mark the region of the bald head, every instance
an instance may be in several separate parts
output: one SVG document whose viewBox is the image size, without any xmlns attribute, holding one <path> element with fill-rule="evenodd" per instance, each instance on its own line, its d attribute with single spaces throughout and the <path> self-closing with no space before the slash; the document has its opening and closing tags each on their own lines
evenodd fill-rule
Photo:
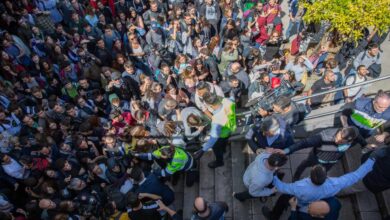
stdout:
<svg viewBox="0 0 390 220">
<path fill-rule="evenodd" d="M 194 206 L 196 210 L 201 212 L 204 211 L 205 205 L 205 200 L 201 197 L 197 197 L 194 202 Z"/>
<path fill-rule="evenodd" d="M 208 212 L 207 202 L 201 197 L 197 197 L 194 202 L 194 207 L 195 211 L 199 214 L 197 215 L 201 217 L 208 216 L 209 213 Z"/>
<path fill-rule="evenodd" d="M 330 211 L 330 208 L 327 202 L 320 200 L 321 201 L 316 201 L 311 203 L 308 208 L 308 213 L 313 217 L 317 217 L 322 218 L 326 216 Z"/>
<path fill-rule="evenodd" d="M 52 209 L 56 208 L 56 204 L 51 200 L 49 199 L 41 199 L 39 202 L 39 207 L 42 209 Z"/>
<path fill-rule="evenodd" d="M 237 62 L 234 62 L 231 66 L 231 71 L 234 73 L 238 73 L 239 72 L 241 68 L 241 64 Z"/>
</svg>

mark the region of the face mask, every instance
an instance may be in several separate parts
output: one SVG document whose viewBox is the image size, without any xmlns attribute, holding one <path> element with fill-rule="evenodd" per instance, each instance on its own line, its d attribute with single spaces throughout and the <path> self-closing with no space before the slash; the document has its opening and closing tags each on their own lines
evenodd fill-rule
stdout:
<svg viewBox="0 0 390 220">
<path fill-rule="evenodd" d="M 342 145 L 338 145 L 338 151 L 343 152 L 347 150 L 350 146 L 350 144 L 340 144 Z"/>
</svg>

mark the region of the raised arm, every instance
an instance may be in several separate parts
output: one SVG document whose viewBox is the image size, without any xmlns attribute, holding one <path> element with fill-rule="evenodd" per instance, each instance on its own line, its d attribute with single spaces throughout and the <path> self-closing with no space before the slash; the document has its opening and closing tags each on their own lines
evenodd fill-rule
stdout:
<svg viewBox="0 0 390 220">
<path fill-rule="evenodd" d="M 321 136 L 318 134 L 317 134 L 310 137 L 304 139 L 294 144 L 289 147 L 284 149 L 285 154 L 291 154 L 296 151 L 306 148 L 313 147 L 317 147 L 321 146 L 322 142 Z"/>
<path fill-rule="evenodd" d="M 370 158 L 364 163 L 356 170 L 355 171 L 344 175 L 339 177 L 333 178 L 333 179 L 337 181 L 337 185 L 335 185 L 336 188 L 337 186 L 339 190 L 341 190 L 350 186 L 354 184 L 364 177 L 365 175 L 371 171 L 375 162 L 375 160 Z"/>
</svg>

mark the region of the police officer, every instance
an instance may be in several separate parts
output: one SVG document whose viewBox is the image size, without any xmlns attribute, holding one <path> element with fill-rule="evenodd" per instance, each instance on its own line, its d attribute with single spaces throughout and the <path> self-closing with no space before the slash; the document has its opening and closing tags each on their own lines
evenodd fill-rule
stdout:
<svg viewBox="0 0 390 220">
<path fill-rule="evenodd" d="M 216 160 L 209 163 L 208 166 L 213 169 L 220 166 L 224 166 L 223 156 L 228 139 L 232 132 L 234 132 L 236 128 L 236 122 L 235 103 L 229 99 L 225 98 L 221 98 L 215 94 L 207 93 L 203 98 L 207 105 L 208 105 L 213 109 L 212 116 L 211 130 L 210 134 L 210 138 L 207 142 L 203 144 L 202 149 L 198 150 L 194 155 L 194 159 L 199 159 L 203 154 L 206 151 L 212 147 Z"/>
<path fill-rule="evenodd" d="M 374 98 L 361 97 L 357 99 L 352 103 L 345 106 L 340 119 L 344 127 L 352 126 L 356 126 L 359 130 L 360 134 L 365 138 L 366 138 L 374 134 L 377 129 L 381 127 L 390 120 L 390 95 L 380 89 Z M 376 136 L 377 142 L 383 142 L 387 134 L 381 134 Z"/>
<path fill-rule="evenodd" d="M 132 154 L 136 157 L 146 160 L 155 160 L 160 166 L 165 168 L 157 172 L 156 171 L 156 175 L 162 177 L 167 177 L 172 175 L 177 172 L 182 171 L 187 173 L 186 182 L 186 186 L 192 186 L 197 179 L 196 163 L 193 159 L 191 155 L 183 149 L 179 147 L 171 146 L 164 146 L 158 149 L 151 153 L 138 153 Z"/>
</svg>

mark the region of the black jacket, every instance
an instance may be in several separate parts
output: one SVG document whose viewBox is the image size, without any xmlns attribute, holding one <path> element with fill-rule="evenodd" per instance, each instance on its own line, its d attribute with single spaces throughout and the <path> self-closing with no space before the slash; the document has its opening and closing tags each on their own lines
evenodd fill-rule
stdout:
<svg viewBox="0 0 390 220">
<path fill-rule="evenodd" d="M 174 199 L 174 192 L 165 184 L 161 182 L 155 174 L 151 173 L 146 178 L 144 182 L 140 185 L 134 185 L 133 191 L 137 193 L 149 193 L 158 195 L 162 197 L 162 200 L 164 204 L 169 205 L 173 203 Z"/>
<path fill-rule="evenodd" d="M 363 182 L 366 187 L 372 192 L 374 193 L 381 192 L 385 190 L 390 188 L 390 149 L 388 146 L 386 149 L 386 153 L 385 157 L 377 158 L 375 163 L 371 172 L 370 172 L 363 178 Z"/>
<path fill-rule="evenodd" d="M 119 87 L 112 86 L 108 92 L 110 93 L 108 94 L 112 94 L 114 93 L 122 100 L 132 100 L 130 99 L 140 100 L 141 96 L 140 93 L 139 86 L 136 81 L 132 79 L 129 77 L 124 77 L 126 78 L 122 78 L 122 85 Z"/>
<path fill-rule="evenodd" d="M 316 134 L 302 140 L 285 149 L 285 151 L 289 154 L 302 149 L 306 148 L 313 147 L 314 153 L 319 160 L 330 162 L 339 160 L 350 147 L 355 146 L 358 142 L 361 146 L 365 146 L 367 143 L 360 135 L 351 143 L 349 147 L 342 148 L 335 143 L 335 137 L 340 128 L 328 128 Z"/>
<path fill-rule="evenodd" d="M 278 149 L 282 149 L 286 147 L 291 146 L 294 142 L 292 134 L 290 130 L 290 128 L 282 118 L 278 117 L 278 119 L 280 126 L 280 134 L 278 138 L 270 145 L 268 144 L 267 139 L 260 130 L 260 128 L 261 122 L 249 130 L 245 137 L 248 142 L 248 144 L 253 151 L 254 153 L 259 148 L 264 148 L 269 147 Z"/>
</svg>

